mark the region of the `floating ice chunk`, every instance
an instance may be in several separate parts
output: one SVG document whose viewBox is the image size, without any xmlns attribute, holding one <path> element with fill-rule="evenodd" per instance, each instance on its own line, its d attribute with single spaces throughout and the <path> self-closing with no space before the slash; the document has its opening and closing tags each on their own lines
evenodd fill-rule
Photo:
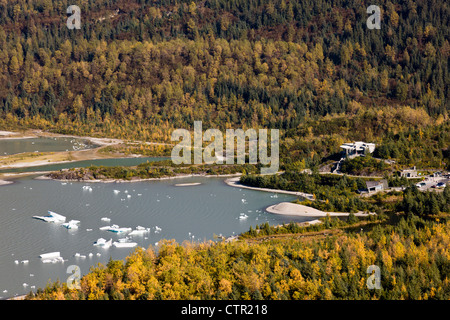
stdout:
<svg viewBox="0 0 450 320">
<path fill-rule="evenodd" d="M 93 253 L 89 253 L 89 255 L 87 255 L 91 258 L 93 255 Z"/>
<path fill-rule="evenodd" d="M 101 247 L 105 248 L 109 248 L 110 247 L 112 243 L 112 239 L 111 239 L 108 241 L 104 240 L 106 239 L 100 238 L 92 245 Z"/>
<path fill-rule="evenodd" d="M 99 257 L 102 255 L 100 253 L 96 253 L 96 256 Z"/>
<path fill-rule="evenodd" d="M 108 222 L 112 220 L 111 219 L 107 217 L 102 217 L 101 220 L 102 221 Z"/>
<path fill-rule="evenodd" d="M 127 195 L 127 198 L 131 198 L 131 195 Z"/>
<path fill-rule="evenodd" d="M 30 277 L 34 277 L 34 274 L 30 274 Z"/>
<path fill-rule="evenodd" d="M 15 260 L 14 262 L 15 264 L 19 264 L 19 260 Z"/>
<path fill-rule="evenodd" d="M 68 229 L 78 229 L 79 226 L 77 225 L 81 222 L 78 220 L 70 220 L 69 222 L 65 223 L 62 224 L 62 226 Z"/>
<path fill-rule="evenodd" d="M 85 230 L 88 231 L 88 232 L 94 230 L 89 228 Z"/>
<path fill-rule="evenodd" d="M 138 195 L 137 193 L 137 196 L 141 196 L 143 195 L 139 193 Z"/>
<path fill-rule="evenodd" d="M 65 222 L 66 218 L 66 217 L 51 211 L 48 211 L 48 215 L 46 216 L 33 216 L 33 218 L 47 222 L 61 223 Z"/>
<path fill-rule="evenodd" d="M 116 195 L 120 193 L 120 190 L 114 190 L 114 194 L 116 194 Z"/>
<path fill-rule="evenodd" d="M 26 287 L 29 285 L 27 283 L 23 283 L 23 286 Z"/>
<path fill-rule="evenodd" d="M 60 252 L 51 252 L 49 253 L 41 254 L 39 257 L 42 259 L 49 259 L 60 258 Z"/>
<path fill-rule="evenodd" d="M 118 248 L 128 248 L 136 246 L 138 244 L 135 242 L 118 241 L 116 242 L 114 242 L 113 245 Z"/>
</svg>

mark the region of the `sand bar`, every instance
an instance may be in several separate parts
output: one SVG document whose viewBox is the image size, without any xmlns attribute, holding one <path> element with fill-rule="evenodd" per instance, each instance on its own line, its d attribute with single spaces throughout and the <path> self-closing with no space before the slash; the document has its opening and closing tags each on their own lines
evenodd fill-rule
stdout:
<svg viewBox="0 0 450 320">
<path fill-rule="evenodd" d="M 192 186 L 201 185 L 201 183 L 200 182 L 197 182 L 193 183 L 186 183 L 176 184 L 173 186 L 181 187 L 188 186 Z"/>
<path fill-rule="evenodd" d="M 310 217 L 324 217 L 328 215 L 331 216 L 347 216 L 351 213 L 339 212 L 326 212 L 310 207 L 303 205 L 287 202 L 281 202 L 281 203 L 267 207 L 266 210 L 267 212 L 275 214 L 295 216 Z M 354 214 L 356 216 L 367 216 L 375 213 L 372 213 L 359 212 Z"/>
<path fill-rule="evenodd" d="M 274 193 L 280 193 L 294 195 L 310 200 L 313 200 L 313 195 L 308 193 L 292 191 L 276 189 L 265 188 L 253 187 L 244 185 L 239 182 L 240 178 L 241 177 L 235 177 L 237 178 L 233 178 L 225 180 L 225 183 L 230 186 L 260 191 L 264 191 Z"/>
</svg>

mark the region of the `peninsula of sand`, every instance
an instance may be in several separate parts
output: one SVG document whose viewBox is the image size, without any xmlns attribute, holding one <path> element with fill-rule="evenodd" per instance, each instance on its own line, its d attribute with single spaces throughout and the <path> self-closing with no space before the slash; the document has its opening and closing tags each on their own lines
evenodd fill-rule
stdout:
<svg viewBox="0 0 450 320">
<path fill-rule="evenodd" d="M 266 208 L 267 212 L 275 214 L 306 217 L 317 218 L 324 217 L 328 215 L 331 216 L 347 216 L 351 213 L 339 212 L 327 212 L 323 211 L 307 206 L 299 204 L 287 202 L 282 202 L 275 205 L 270 206 Z M 358 212 L 354 216 L 367 216 L 376 213 Z"/>
</svg>

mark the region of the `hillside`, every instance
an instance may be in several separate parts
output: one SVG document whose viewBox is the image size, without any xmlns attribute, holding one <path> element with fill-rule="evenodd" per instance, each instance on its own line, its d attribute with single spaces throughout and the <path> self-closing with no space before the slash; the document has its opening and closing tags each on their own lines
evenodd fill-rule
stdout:
<svg viewBox="0 0 450 320">
<path fill-rule="evenodd" d="M 340 113 L 350 117 L 368 109 L 412 107 L 412 115 L 446 116 L 450 107 L 447 99 L 449 91 L 449 6 L 443 1 L 382 1 L 382 30 L 369 30 L 366 26 L 368 2 L 292 0 L 232 1 L 219 0 L 195 2 L 189 1 L 110 1 L 94 0 L 80 4 L 82 23 L 81 30 L 69 30 L 66 25 L 68 2 L 51 0 L 10 1 L 0 1 L 0 82 L 0 126 L 9 128 L 34 127 L 65 133 L 89 134 L 146 140 L 169 140 L 170 128 L 191 127 L 194 120 L 203 120 L 204 128 L 247 127 L 264 127 L 294 129 L 307 120 Z M 420 116 L 418 125 L 424 125 Z"/>
</svg>

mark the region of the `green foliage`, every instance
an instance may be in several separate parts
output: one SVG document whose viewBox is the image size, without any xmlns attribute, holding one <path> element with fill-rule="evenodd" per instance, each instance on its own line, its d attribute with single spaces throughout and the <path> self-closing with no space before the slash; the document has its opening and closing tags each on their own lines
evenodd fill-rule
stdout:
<svg viewBox="0 0 450 320">
<path fill-rule="evenodd" d="M 343 173 L 354 175 L 362 175 L 366 176 L 373 175 L 377 175 L 382 176 L 388 168 L 388 165 L 383 161 L 377 160 L 370 156 L 366 156 L 362 157 L 356 157 L 352 159 L 347 159 L 343 161 L 339 170 Z"/>
</svg>

